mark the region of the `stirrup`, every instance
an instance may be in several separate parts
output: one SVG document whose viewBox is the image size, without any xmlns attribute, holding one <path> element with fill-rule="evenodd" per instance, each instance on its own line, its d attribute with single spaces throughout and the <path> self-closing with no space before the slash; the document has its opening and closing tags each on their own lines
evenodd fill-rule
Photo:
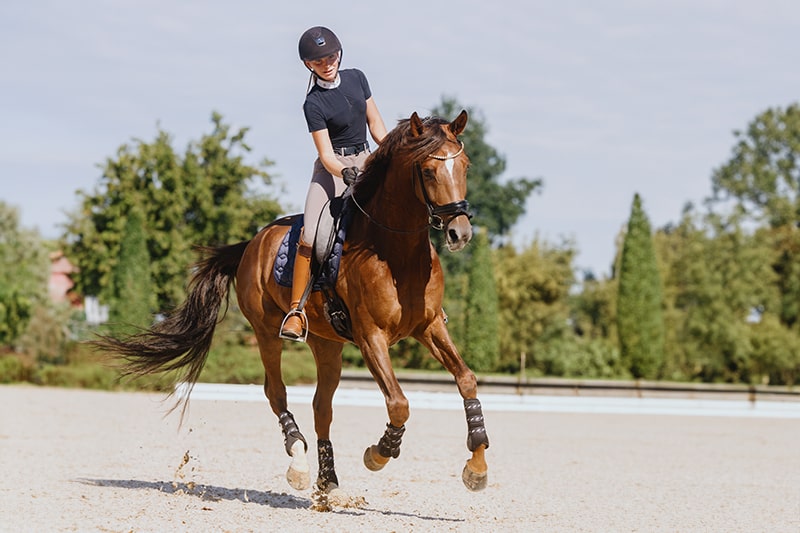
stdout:
<svg viewBox="0 0 800 533">
<path fill-rule="evenodd" d="M 304 309 L 300 309 L 294 308 L 289 311 L 284 318 L 280 326 L 279 337 L 282 339 L 298 342 L 306 342 L 308 334 L 308 321 Z M 302 325 L 301 330 L 301 335 L 296 337 L 284 334 L 284 329 L 286 321 L 292 316 L 299 315 L 301 318 Z"/>
</svg>

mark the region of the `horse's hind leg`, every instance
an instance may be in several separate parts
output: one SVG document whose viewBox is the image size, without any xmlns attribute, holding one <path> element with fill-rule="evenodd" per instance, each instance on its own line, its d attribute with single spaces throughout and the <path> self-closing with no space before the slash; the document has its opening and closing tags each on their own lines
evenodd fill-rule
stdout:
<svg viewBox="0 0 800 533">
<path fill-rule="evenodd" d="M 307 341 L 314 355 L 317 369 L 317 385 L 313 401 L 313 406 L 319 465 L 317 484 L 318 489 L 324 492 L 329 493 L 338 487 L 339 483 L 335 470 L 333 448 L 330 438 L 330 428 L 333 418 L 332 399 L 340 381 L 342 365 L 342 343 L 326 340 L 310 334 Z"/>
<path fill-rule="evenodd" d="M 307 441 L 300 431 L 288 406 L 286 388 L 281 375 L 281 362 L 282 341 L 277 334 L 277 329 L 266 328 L 262 325 L 253 326 L 258 342 L 260 354 L 265 371 L 264 391 L 272 410 L 278 418 L 284 438 L 285 450 L 292 460 L 286 474 L 287 481 L 295 490 L 304 490 L 310 487 L 310 471 L 307 458 Z"/>
<path fill-rule="evenodd" d="M 467 367 L 450 337 L 441 315 L 427 329 L 418 339 L 445 368 L 454 376 L 459 392 L 463 398 L 468 430 L 467 441 L 467 446 L 472 455 L 466 464 L 462 472 L 462 480 L 468 489 L 474 491 L 482 490 L 487 486 L 488 476 L 488 468 L 485 458 L 485 451 L 489 446 L 488 436 L 485 427 L 481 404 L 477 397 L 477 380 L 473 372 Z"/>
</svg>

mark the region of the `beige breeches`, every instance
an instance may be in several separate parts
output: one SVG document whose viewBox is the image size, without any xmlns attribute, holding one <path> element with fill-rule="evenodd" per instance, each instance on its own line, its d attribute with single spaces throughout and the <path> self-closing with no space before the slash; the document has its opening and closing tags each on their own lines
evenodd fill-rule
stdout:
<svg viewBox="0 0 800 533">
<path fill-rule="evenodd" d="M 308 189 L 304 210 L 304 229 L 302 233 L 302 242 L 309 246 L 313 245 L 314 238 L 321 212 L 329 200 L 344 193 L 346 186 L 342 178 L 332 176 L 324 167 L 318 157 L 314 164 L 312 179 Z M 369 154 L 368 150 L 357 155 L 347 156 L 335 156 L 347 167 L 355 166 L 361 169 Z"/>
</svg>

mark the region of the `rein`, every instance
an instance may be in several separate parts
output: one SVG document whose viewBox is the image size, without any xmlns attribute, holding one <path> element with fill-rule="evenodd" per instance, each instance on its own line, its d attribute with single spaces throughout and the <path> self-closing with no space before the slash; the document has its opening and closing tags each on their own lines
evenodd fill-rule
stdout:
<svg viewBox="0 0 800 533">
<path fill-rule="evenodd" d="M 472 219 L 472 215 L 469 211 L 469 204 L 466 199 L 439 206 L 431 201 L 424 184 L 420 162 L 414 164 L 415 175 L 419 182 L 428 212 L 428 223 L 414 230 L 400 230 L 389 227 L 377 221 L 359 204 L 354 195 L 350 195 L 354 203 L 370 222 L 387 231 L 400 234 L 410 234 L 419 233 L 428 229 L 444 230 L 446 226 L 445 218 L 449 221 L 463 214 Z M 464 152 L 464 143 L 460 141 L 460 150 L 452 155 L 441 156 L 433 154 L 426 156 L 440 161 L 453 160 Z"/>
</svg>

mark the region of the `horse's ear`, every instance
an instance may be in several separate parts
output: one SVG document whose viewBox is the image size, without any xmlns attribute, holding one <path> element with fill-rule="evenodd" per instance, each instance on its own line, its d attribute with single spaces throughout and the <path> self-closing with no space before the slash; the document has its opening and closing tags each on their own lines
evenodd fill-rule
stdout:
<svg viewBox="0 0 800 533">
<path fill-rule="evenodd" d="M 468 119 L 468 114 L 466 110 L 462 110 L 461 112 L 454 121 L 450 123 L 449 128 L 454 135 L 458 135 L 463 132 L 466 126 Z"/>
<path fill-rule="evenodd" d="M 411 132 L 414 137 L 419 136 L 423 133 L 424 127 L 422 120 L 418 116 L 417 112 L 413 112 L 413 113 L 410 119 Z"/>
</svg>

